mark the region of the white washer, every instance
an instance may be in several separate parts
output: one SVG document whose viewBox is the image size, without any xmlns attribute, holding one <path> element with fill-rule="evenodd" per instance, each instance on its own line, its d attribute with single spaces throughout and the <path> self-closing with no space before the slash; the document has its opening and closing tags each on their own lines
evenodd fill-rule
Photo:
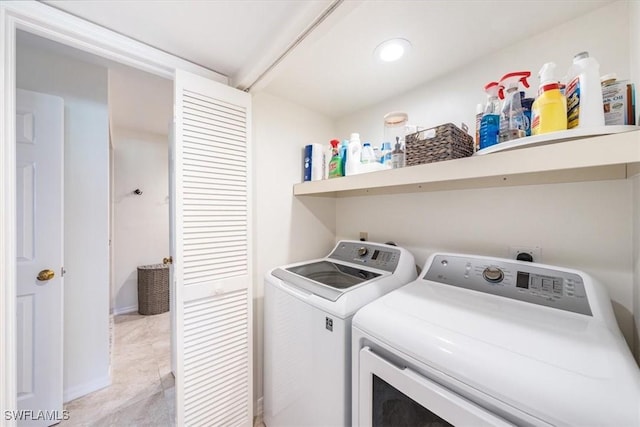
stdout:
<svg viewBox="0 0 640 427">
<path fill-rule="evenodd" d="M 356 241 L 340 241 L 327 257 L 276 268 L 265 275 L 264 352 L 264 422 L 269 427 L 292 426 L 348 426 L 351 419 L 351 318 L 359 308 L 381 296 L 415 279 L 416 271 L 414 257 L 402 247 Z"/>
<path fill-rule="evenodd" d="M 640 426 L 640 372 L 616 323 L 610 301 L 604 288 L 585 273 L 569 269 L 510 260 L 455 254 L 435 254 L 427 261 L 422 277 L 362 308 L 353 319 L 353 426 L 413 425 L 454 425 L 458 426 L 503 425 L 534 426 Z"/>
</svg>

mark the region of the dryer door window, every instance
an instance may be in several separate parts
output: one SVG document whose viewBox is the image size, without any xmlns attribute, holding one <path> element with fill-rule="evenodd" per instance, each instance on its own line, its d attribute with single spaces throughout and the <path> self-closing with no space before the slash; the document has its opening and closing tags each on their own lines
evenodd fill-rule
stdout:
<svg viewBox="0 0 640 427">
<path fill-rule="evenodd" d="M 416 426 L 427 427 L 453 427 L 453 425 L 421 405 L 406 395 L 377 376 L 373 374 L 373 390 L 372 427 L 412 427 Z"/>
<path fill-rule="evenodd" d="M 375 353 L 368 347 L 363 347 L 359 354 L 358 395 L 355 421 L 355 425 L 370 427 L 377 426 L 428 426 L 432 427 L 464 425 L 502 427 L 514 425 L 448 389 L 434 382 L 409 368 L 395 365 Z"/>
</svg>

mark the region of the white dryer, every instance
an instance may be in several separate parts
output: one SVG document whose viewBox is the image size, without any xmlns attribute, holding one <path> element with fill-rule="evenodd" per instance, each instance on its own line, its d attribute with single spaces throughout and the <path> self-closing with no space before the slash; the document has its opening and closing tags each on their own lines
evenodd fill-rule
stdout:
<svg viewBox="0 0 640 427">
<path fill-rule="evenodd" d="M 403 248 L 384 244 L 345 240 L 339 242 L 327 257 L 276 268 L 266 274 L 264 302 L 264 420 L 267 427 L 296 426 L 348 426 L 351 419 L 351 320 L 355 312 L 364 305 L 416 278 L 415 258 Z"/>
<path fill-rule="evenodd" d="M 449 425 L 464 426 L 597 426 L 628 427 L 640 425 L 640 372 L 616 323 L 610 301 L 604 288 L 585 273 L 570 269 L 503 259 L 453 254 L 434 254 L 426 263 L 422 277 L 362 308 L 353 319 L 353 426 Z"/>
</svg>

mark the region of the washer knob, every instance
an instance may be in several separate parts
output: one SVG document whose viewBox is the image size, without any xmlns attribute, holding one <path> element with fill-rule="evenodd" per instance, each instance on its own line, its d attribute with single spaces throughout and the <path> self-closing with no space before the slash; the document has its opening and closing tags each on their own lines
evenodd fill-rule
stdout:
<svg viewBox="0 0 640 427">
<path fill-rule="evenodd" d="M 498 283 L 502 281 L 504 277 L 504 273 L 503 272 L 500 268 L 494 266 L 490 266 L 486 268 L 485 268 L 483 272 L 483 277 L 488 281 L 492 283 Z"/>
<path fill-rule="evenodd" d="M 363 246 L 363 247 L 358 248 L 357 253 L 360 256 L 365 256 L 368 252 L 368 248 L 367 248 Z"/>
</svg>

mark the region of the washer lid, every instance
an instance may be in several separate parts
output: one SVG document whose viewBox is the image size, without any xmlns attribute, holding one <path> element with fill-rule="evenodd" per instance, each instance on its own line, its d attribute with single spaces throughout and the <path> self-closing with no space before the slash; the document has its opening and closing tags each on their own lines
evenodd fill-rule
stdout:
<svg viewBox="0 0 640 427">
<path fill-rule="evenodd" d="M 356 268 L 325 260 L 286 268 L 288 271 L 331 287 L 339 289 L 347 289 L 363 282 L 380 276 L 380 274 L 374 272 Z"/>
<path fill-rule="evenodd" d="M 367 270 L 326 260 L 315 261 L 310 263 L 275 269 L 272 273 L 275 277 L 285 281 L 298 288 L 321 297 L 335 302 L 340 296 L 351 288 L 370 280 L 374 280 L 383 274 Z"/>
</svg>

